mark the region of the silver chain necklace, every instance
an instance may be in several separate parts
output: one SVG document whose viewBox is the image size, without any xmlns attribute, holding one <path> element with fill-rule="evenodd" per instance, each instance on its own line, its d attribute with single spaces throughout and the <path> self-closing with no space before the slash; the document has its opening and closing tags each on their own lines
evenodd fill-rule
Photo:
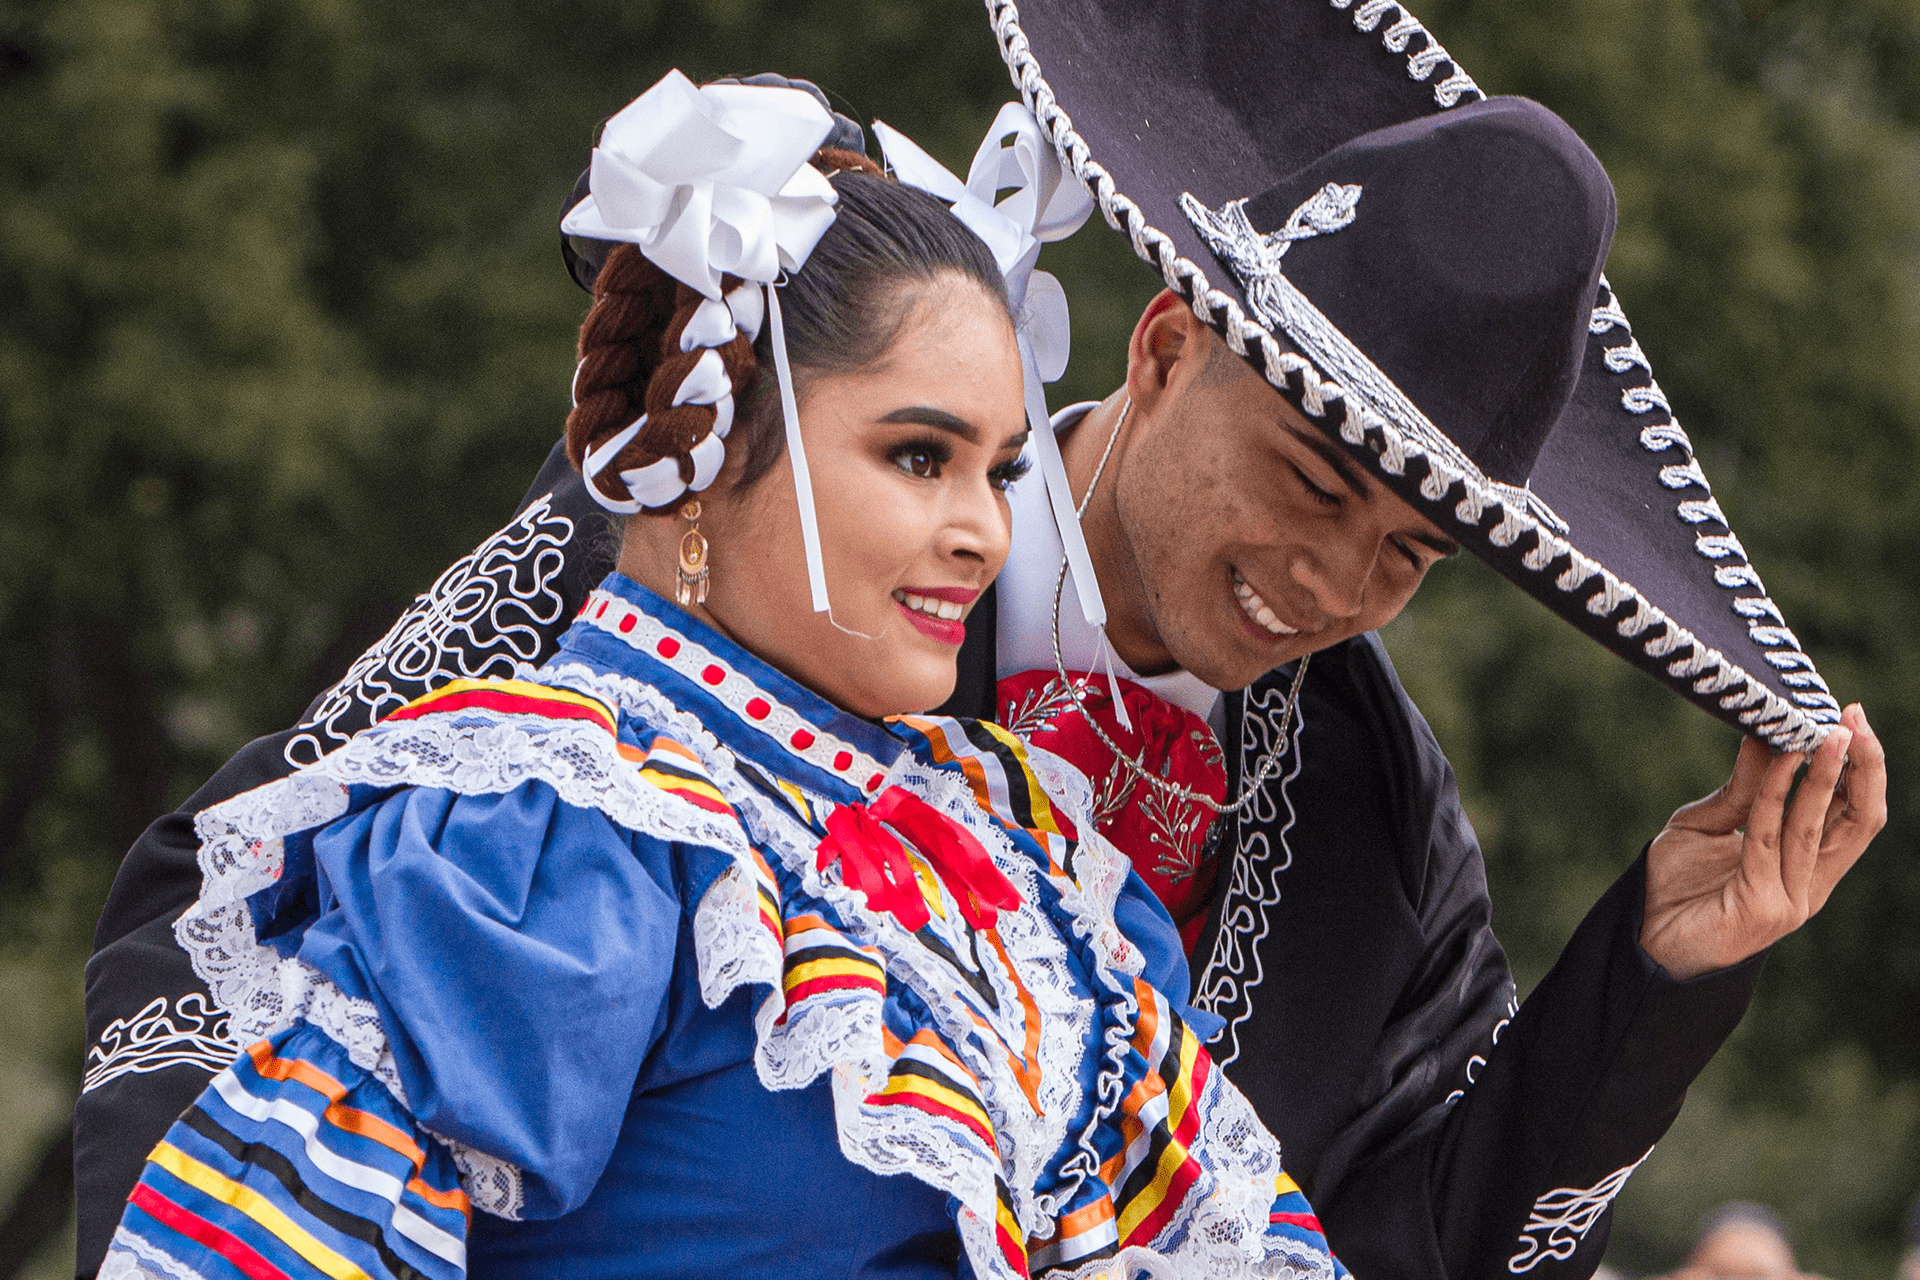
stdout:
<svg viewBox="0 0 1920 1280">
<path fill-rule="evenodd" d="M 1299 660 L 1272 745 L 1251 780 L 1245 784 L 1239 798 L 1225 805 L 1209 796 L 1151 773 L 1138 759 L 1117 744 L 1092 715 L 1083 698 L 1081 684 L 1072 680 L 1065 669 L 1060 632 L 1060 608 L 1068 566 L 1064 554 L 1052 601 L 1051 636 L 1057 674 L 1061 685 L 1081 717 L 1130 774 L 1160 793 L 1202 806 L 1218 814 L 1238 814 L 1279 771 L 1281 758 L 1288 746 L 1288 735 L 1311 655 L 1303 655 Z M 1105 446 L 1087 490 L 1076 510 L 1076 518 L 1084 515 L 1132 406 L 1128 397 Z"/>
</svg>

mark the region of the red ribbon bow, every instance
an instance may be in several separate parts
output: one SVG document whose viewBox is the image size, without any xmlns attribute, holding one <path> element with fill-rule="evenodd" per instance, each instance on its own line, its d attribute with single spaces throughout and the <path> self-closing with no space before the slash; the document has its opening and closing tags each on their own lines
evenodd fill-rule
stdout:
<svg viewBox="0 0 1920 1280">
<path fill-rule="evenodd" d="M 983 846 L 960 824 L 900 786 L 890 786 L 870 803 L 839 805 L 826 820 L 827 836 L 817 848 L 817 867 L 823 871 L 838 859 L 845 884 L 863 894 L 871 910 L 891 914 L 908 930 L 915 931 L 929 923 L 930 914 L 905 847 L 882 823 L 893 828 L 921 854 L 953 895 L 966 922 L 976 929 L 990 929 L 996 924 L 998 911 L 1016 909 L 1021 901 L 1018 891 L 994 865 Z"/>
</svg>

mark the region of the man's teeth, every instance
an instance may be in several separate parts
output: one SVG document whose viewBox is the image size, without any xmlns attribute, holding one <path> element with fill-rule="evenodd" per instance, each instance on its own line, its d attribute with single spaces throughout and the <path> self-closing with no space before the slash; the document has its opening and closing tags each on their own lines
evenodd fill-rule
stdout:
<svg viewBox="0 0 1920 1280">
<path fill-rule="evenodd" d="M 964 614 L 964 607 L 959 603 L 924 597 L 904 591 L 897 590 L 892 593 L 893 598 L 910 609 L 939 619 L 952 621 L 959 620 Z"/>
<path fill-rule="evenodd" d="M 1297 635 L 1297 629 L 1282 622 L 1256 593 L 1235 573 L 1233 577 L 1234 592 L 1245 612 L 1261 626 L 1276 635 Z"/>
</svg>

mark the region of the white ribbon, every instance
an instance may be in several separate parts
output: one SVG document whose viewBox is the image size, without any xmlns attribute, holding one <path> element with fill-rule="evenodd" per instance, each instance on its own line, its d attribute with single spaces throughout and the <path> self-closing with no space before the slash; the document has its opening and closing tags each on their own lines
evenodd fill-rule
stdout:
<svg viewBox="0 0 1920 1280">
<path fill-rule="evenodd" d="M 1057 380 L 1065 370 L 1070 349 L 1070 322 L 1065 294 L 1054 276 L 1034 269 L 1041 245 L 1070 235 L 1085 223 L 1094 206 L 1091 196 L 1059 156 L 1028 109 L 1016 101 L 1003 106 L 974 157 L 964 184 L 911 140 L 880 121 L 873 125 L 886 159 L 899 181 L 926 191 L 951 205 L 954 214 L 989 246 L 1002 273 L 1017 322 L 1027 414 L 1040 469 L 1086 622 L 1104 635 L 1106 612 L 1045 403 L 1043 383 Z M 997 201 L 998 192 L 1012 188 L 1011 193 Z"/>
<path fill-rule="evenodd" d="M 801 265 L 832 221 L 837 196 L 826 177 L 806 163 L 833 130 L 832 116 L 814 97 L 799 89 L 738 85 L 696 86 L 676 69 L 609 120 L 592 155 L 588 197 L 570 211 L 560 225 L 565 234 L 633 243 L 666 273 L 714 300 L 722 299 L 721 274 L 764 284 Z"/>
</svg>

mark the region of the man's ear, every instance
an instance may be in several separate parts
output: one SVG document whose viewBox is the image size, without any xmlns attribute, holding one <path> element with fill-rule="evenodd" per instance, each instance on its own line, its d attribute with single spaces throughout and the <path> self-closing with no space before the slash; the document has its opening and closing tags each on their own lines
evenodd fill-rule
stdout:
<svg viewBox="0 0 1920 1280">
<path fill-rule="evenodd" d="M 1127 388 L 1136 413 L 1152 414 L 1171 390 L 1196 376 L 1208 362 L 1211 330 L 1194 315 L 1190 307 L 1172 290 L 1162 290 L 1146 305 L 1129 342 Z"/>
</svg>

